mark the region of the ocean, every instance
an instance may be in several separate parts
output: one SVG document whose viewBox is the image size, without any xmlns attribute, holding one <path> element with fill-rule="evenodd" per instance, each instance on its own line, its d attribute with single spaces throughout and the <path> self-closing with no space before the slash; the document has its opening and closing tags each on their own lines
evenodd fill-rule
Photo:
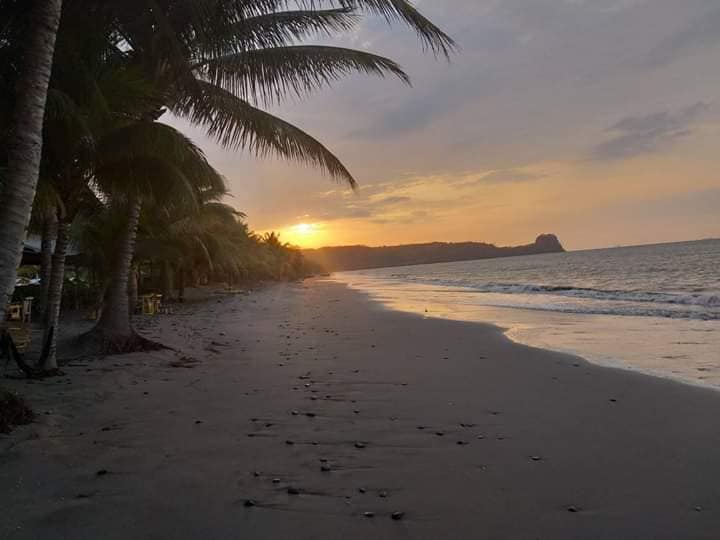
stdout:
<svg viewBox="0 0 720 540">
<path fill-rule="evenodd" d="M 511 339 L 524 344 L 576 354 L 598 364 L 633 370 L 694 384 L 720 389 L 720 240 L 701 241 L 595 250 L 336 273 L 333 278 L 365 292 L 388 307 L 432 317 L 491 323 L 502 327 Z"/>
</svg>

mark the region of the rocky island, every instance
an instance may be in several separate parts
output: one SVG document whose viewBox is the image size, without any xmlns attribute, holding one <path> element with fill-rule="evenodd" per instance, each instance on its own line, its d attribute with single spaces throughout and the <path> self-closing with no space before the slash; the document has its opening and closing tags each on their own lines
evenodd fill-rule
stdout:
<svg viewBox="0 0 720 540">
<path fill-rule="evenodd" d="M 510 247 L 499 247 L 492 244 L 475 242 L 449 243 L 436 242 L 432 243 L 379 247 L 357 246 L 330 247 L 303 251 L 304 256 L 329 271 L 340 271 L 449 262 L 549 253 L 557 253 L 565 251 L 558 238 L 553 234 L 540 234 L 532 244 Z"/>
</svg>

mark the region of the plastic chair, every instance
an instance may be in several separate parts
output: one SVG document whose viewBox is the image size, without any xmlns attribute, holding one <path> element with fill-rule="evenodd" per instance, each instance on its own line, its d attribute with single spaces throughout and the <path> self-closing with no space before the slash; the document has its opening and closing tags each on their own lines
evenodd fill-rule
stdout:
<svg viewBox="0 0 720 540">
<path fill-rule="evenodd" d="M 154 295 L 149 294 L 141 296 L 142 306 L 142 315 L 155 315 L 155 308 Z"/>
<path fill-rule="evenodd" d="M 22 321 L 29 324 L 32 319 L 32 306 L 34 298 L 32 297 L 28 297 L 23 300 L 22 307 Z"/>
<path fill-rule="evenodd" d="M 23 304 L 9 304 L 7 310 L 7 320 L 12 321 L 22 321 L 23 317 L 22 316 L 22 312 Z"/>
</svg>

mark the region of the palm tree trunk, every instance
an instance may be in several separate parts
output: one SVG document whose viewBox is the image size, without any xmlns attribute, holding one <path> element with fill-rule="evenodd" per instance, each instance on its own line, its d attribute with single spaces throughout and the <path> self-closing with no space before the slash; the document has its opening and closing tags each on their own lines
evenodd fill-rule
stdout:
<svg viewBox="0 0 720 540">
<path fill-rule="evenodd" d="M 77 264 L 73 268 L 73 308 L 76 312 L 80 310 L 80 273 Z"/>
<path fill-rule="evenodd" d="M 129 309 L 129 313 L 131 317 L 135 311 L 138 301 L 138 297 L 139 293 L 138 288 L 138 263 L 132 265 L 130 272 L 129 278 L 128 289 Z"/>
<path fill-rule="evenodd" d="M 183 303 L 184 301 L 185 285 L 185 270 L 181 263 L 181 265 L 179 269 L 177 278 L 177 282 L 178 302 Z"/>
<path fill-rule="evenodd" d="M 13 292 L 24 241 L 38 180 L 42 148 L 42 137 L 45 108 L 57 33 L 59 26 L 63 0 L 33 0 L 28 16 L 32 22 L 33 33 L 28 37 L 28 45 L 23 58 L 20 73 L 16 84 L 17 98 L 14 112 L 10 125 L 10 137 L 5 143 L 8 149 L 7 167 L 0 198 L 3 202 L 0 206 L 0 313 L 4 313 Z M 4 317 L 0 317 L 0 329 L 4 324 Z"/>
<path fill-rule="evenodd" d="M 163 261 L 162 272 L 162 286 L 161 293 L 163 296 L 163 302 L 169 302 L 172 296 L 174 276 L 174 272 L 173 267 L 169 261 Z"/>
<path fill-rule="evenodd" d="M 41 290 L 41 296 L 39 302 L 39 310 L 44 320 L 46 320 L 48 293 L 50 285 L 53 251 L 53 243 L 56 238 L 57 229 L 56 216 L 54 212 L 50 212 L 44 221 L 43 225 L 41 241 L 41 261 L 40 268 Z"/>
<path fill-rule="evenodd" d="M 69 240 L 70 222 L 62 219 L 58 224 L 55 248 L 52 258 L 52 268 L 48 293 L 44 340 L 47 356 L 40 359 L 40 367 L 45 370 L 50 370 L 58 368 L 56 354 L 63 289 L 65 270 L 65 264 Z"/>
<path fill-rule="evenodd" d="M 133 258 L 141 208 L 141 200 L 137 197 L 132 197 L 129 203 L 128 219 L 123 240 L 119 247 L 119 252 L 106 294 L 105 302 L 100 319 L 97 324 L 94 331 L 99 332 L 111 347 L 122 349 L 137 336 L 131 327 L 128 296 L 128 280 Z"/>
</svg>

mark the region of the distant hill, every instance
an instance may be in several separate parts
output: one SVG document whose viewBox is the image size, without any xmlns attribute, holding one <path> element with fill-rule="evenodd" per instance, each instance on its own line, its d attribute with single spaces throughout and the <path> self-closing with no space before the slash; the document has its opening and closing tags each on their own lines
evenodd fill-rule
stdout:
<svg viewBox="0 0 720 540">
<path fill-rule="evenodd" d="M 492 244 L 471 242 L 459 243 L 435 243 L 378 247 L 356 246 L 330 247 L 302 251 L 306 258 L 321 265 L 328 271 L 357 270 L 375 268 L 473 260 L 535 254 L 564 252 L 565 250 L 556 236 L 552 234 L 539 235 L 534 243 L 522 246 L 510 247 L 498 247 Z"/>
</svg>

